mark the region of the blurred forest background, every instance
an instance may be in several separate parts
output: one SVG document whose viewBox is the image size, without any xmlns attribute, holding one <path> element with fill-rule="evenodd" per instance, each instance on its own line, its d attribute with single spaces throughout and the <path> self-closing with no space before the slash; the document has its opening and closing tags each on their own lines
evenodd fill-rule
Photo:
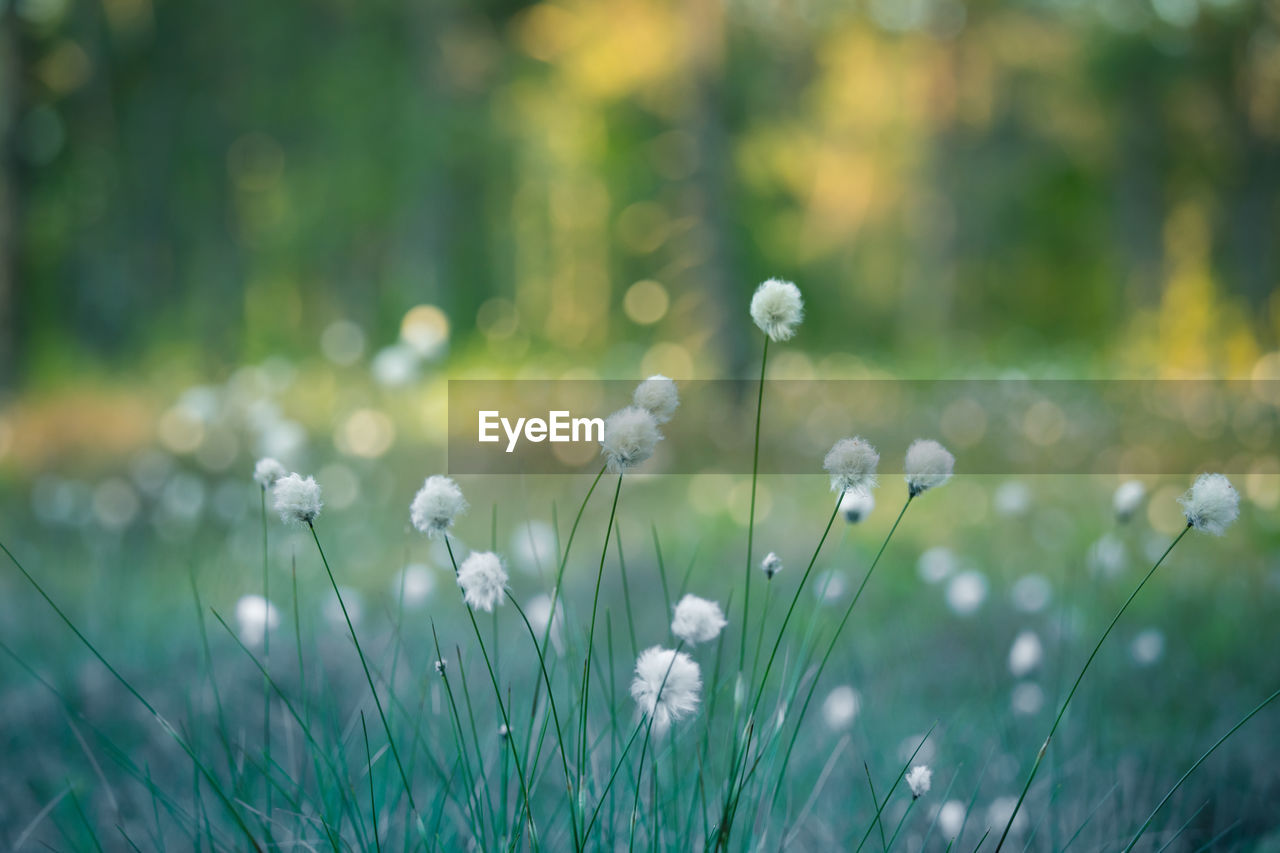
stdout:
<svg viewBox="0 0 1280 853">
<path fill-rule="evenodd" d="M 338 350 L 394 340 L 415 306 L 436 306 L 428 324 L 448 324 L 450 351 L 496 374 L 514 374 L 523 358 L 595 364 L 620 376 L 660 368 L 680 378 L 749 375 L 755 357 L 744 305 L 756 282 L 773 274 L 800 282 L 812 314 L 799 343 L 809 353 L 849 353 L 908 372 L 1040 362 L 1095 376 L 1250 375 L 1275 347 L 1280 326 L 1276 235 L 1280 233 L 1280 2 L 1255 0 L 559 0 L 555 2 L 339 0 L 191 3 L 162 0 L 0 0 L 0 139 L 0 386 L 31 390 L 168 372 L 190 380 L 275 355 L 317 358 L 323 333 Z"/>
</svg>

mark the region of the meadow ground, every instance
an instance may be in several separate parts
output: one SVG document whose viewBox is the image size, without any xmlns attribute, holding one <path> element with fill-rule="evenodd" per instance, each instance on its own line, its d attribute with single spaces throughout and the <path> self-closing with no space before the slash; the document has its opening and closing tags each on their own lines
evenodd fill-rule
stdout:
<svg viewBox="0 0 1280 853">
<path fill-rule="evenodd" d="M 544 661 L 558 712 L 552 715 L 524 612 L 538 635 L 546 631 L 556 568 L 590 477 L 460 477 L 470 507 L 449 538 L 459 562 L 473 548 L 503 555 L 515 606 L 474 614 L 493 669 L 491 681 L 441 539 L 428 539 L 408 525 L 408 503 L 427 471 L 405 455 L 321 467 L 320 485 L 329 504 L 314 523 L 370 669 L 367 677 L 309 530 L 266 514 L 269 612 L 246 597 L 263 591 L 262 493 L 242 464 L 215 477 L 184 471 L 183 460 L 143 452 L 126 471 L 137 500 L 124 520 L 109 488 L 51 476 L 5 496 L 3 541 L 97 651 L 174 729 L 166 729 L 9 565 L 3 574 L 3 762 L 0 836 L 23 849 L 243 849 L 253 844 L 321 849 L 572 848 L 591 821 L 586 847 L 781 849 L 993 849 L 1057 710 L 1101 630 L 1184 523 L 1176 501 L 1191 477 L 1148 479 L 1146 499 L 1126 522 L 1112 512 L 1113 477 L 957 477 L 914 500 L 814 686 L 815 667 L 907 495 L 901 477 L 886 477 L 871 515 L 855 525 L 837 517 L 781 641 L 773 676 L 751 724 L 740 671 L 758 674 L 833 507 L 825 476 L 760 477 L 753 563 L 775 551 L 786 568 L 770 580 L 754 565 L 752 618 L 744 639 L 741 618 L 749 476 L 624 476 L 602 576 L 584 754 L 577 732 L 586 633 L 617 474 L 606 474 L 588 502 L 566 564 L 563 599 Z M 1005 850 L 1120 850 L 1195 759 L 1280 684 L 1273 644 L 1277 529 L 1264 486 L 1255 482 L 1239 523 L 1222 540 L 1194 533 L 1179 544 L 1119 623 L 1088 674 L 1013 825 Z M 1158 812 L 1138 849 L 1273 849 L 1279 719 L 1268 707 L 1209 757 Z M 714 642 L 688 647 L 705 681 L 698 710 L 651 737 L 628 690 L 637 653 L 653 645 L 672 647 L 671 605 L 687 591 L 721 603 L 730 625 Z M 932 767 L 932 788 L 916 801 L 901 778 L 915 764 Z M 719 835 L 733 790 L 740 790 L 727 839 Z M 500 684 L 511 737 L 493 695 Z"/>
</svg>

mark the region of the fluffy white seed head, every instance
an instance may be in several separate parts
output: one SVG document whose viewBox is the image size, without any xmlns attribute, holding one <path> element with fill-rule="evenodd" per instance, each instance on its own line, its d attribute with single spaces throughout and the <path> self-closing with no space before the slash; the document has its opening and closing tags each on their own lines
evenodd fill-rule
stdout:
<svg viewBox="0 0 1280 853">
<path fill-rule="evenodd" d="M 859 437 L 841 439 L 835 443 L 824 459 L 823 466 L 830 476 L 832 490 L 838 492 L 869 492 L 876 484 L 875 474 L 879 459 L 877 451 L 866 441 Z"/>
<path fill-rule="evenodd" d="M 648 410 L 632 405 L 613 413 L 606 419 L 603 438 L 601 442 L 602 450 L 610 470 L 616 473 L 624 472 L 642 463 L 653 454 L 656 444 L 662 437 L 658 429 L 657 419 Z"/>
<path fill-rule="evenodd" d="M 875 499 L 870 491 L 857 490 L 845 493 L 841 501 L 840 510 L 846 521 L 850 524 L 856 524 L 866 519 L 875 507 Z"/>
<path fill-rule="evenodd" d="M 639 383 L 633 395 L 633 405 L 650 412 L 658 424 L 669 422 L 679 404 L 677 387 L 673 380 L 658 373 Z"/>
<path fill-rule="evenodd" d="M 291 473 L 277 479 L 272 488 L 275 509 L 286 523 L 310 524 L 317 518 L 322 508 L 321 491 L 313 477 L 302 478 L 298 473 Z"/>
<path fill-rule="evenodd" d="M 452 527 L 456 518 L 467 510 L 468 504 L 456 482 L 450 478 L 440 475 L 434 475 L 427 478 L 422 488 L 418 491 L 410 505 L 410 519 L 415 528 L 433 538 L 442 535 Z"/>
<path fill-rule="evenodd" d="M 238 600 L 235 609 L 235 616 L 240 637 L 247 645 L 254 646 L 261 644 L 269 631 L 275 630 L 280 624 L 279 610 L 269 601 L 260 595 L 251 594 L 242 597 Z"/>
<path fill-rule="evenodd" d="M 676 637 L 692 645 L 713 640 L 728 623 L 718 603 L 687 593 L 675 607 L 671 630 Z"/>
<path fill-rule="evenodd" d="M 932 770 L 926 765 L 916 765 L 906 774 L 905 780 L 913 796 L 914 800 L 930 791 L 932 778 Z"/>
<path fill-rule="evenodd" d="M 472 552 L 463 562 L 458 571 L 457 582 L 463 591 L 465 603 L 474 609 L 490 612 L 497 606 L 501 605 L 509 578 L 499 557 L 491 552 Z"/>
<path fill-rule="evenodd" d="M 1225 531 L 1239 516 L 1239 494 L 1223 474 L 1207 473 L 1199 476 L 1189 491 L 1180 498 L 1188 524 L 1198 530 L 1217 536 L 1223 535 Z"/>
<path fill-rule="evenodd" d="M 774 342 L 788 340 L 794 336 L 796 328 L 803 319 L 803 302 L 799 289 L 794 283 L 777 279 L 769 279 L 759 285 L 752 298 L 750 308 L 751 317 L 757 326 Z"/>
<path fill-rule="evenodd" d="M 909 486 L 909 494 L 914 497 L 929 489 L 944 485 L 953 475 L 955 458 L 946 448 L 936 441 L 928 439 L 918 439 L 911 444 L 907 451 L 904 464 L 905 478 Z"/>
<path fill-rule="evenodd" d="M 1145 487 L 1142 482 L 1134 480 L 1122 483 L 1115 491 L 1113 497 L 1113 509 L 1118 520 L 1122 522 L 1129 520 L 1140 506 L 1145 496 Z"/>
<path fill-rule="evenodd" d="M 641 653 L 637 659 L 631 693 L 641 713 L 652 720 L 653 730 L 660 734 L 666 731 L 672 722 L 681 719 L 696 710 L 702 685 L 700 669 L 697 663 L 686 653 L 654 646 Z"/>
<path fill-rule="evenodd" d="M 257 461 L 254 471 L 253 478 L 263 489 L 270 489 L 277 481 L 288 473 L 284 466 L 274 458 L 265 457 Z"/>
<path fill-rule="evenodd" d="M 761 567 L 767 578 L 771 580 L 774 576 L 783 570 L 783 563 L 776 553 L 770 551 L 762 561 Z"/>
</svg>

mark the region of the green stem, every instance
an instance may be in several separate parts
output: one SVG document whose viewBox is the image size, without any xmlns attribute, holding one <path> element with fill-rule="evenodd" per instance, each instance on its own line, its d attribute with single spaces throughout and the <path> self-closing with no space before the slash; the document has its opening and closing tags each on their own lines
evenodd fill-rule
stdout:
<svg viewBox="0 0 1280 853">
<path fill-rule="evenodd" d="M 269 570 L 268 537 L 266 506 L 266 487 L 260 490 L 261 506 L 262 543 L 263 565 L 262 570 L 264 607 L 268 613 L 271 606 L 269 594 Z M 269 685 L 264 680 L 263 701 L 263 733 L 265 765 L 269 774 L 271 766 L 271 709 Z M 263 634 L 263 667 L 269 671 L 270 665 L 270 633 L 269 624 Z M 272 814 L 272 799 L 271 786 L 268 784 L 266 794 L 266 822 L 269 827 Z M 272 839 L 268 828 L 267 833 L 267 841 L 270 846 Z"/>
<path fill-rule="evenodd" d="M 787 767 L 802 724 L 813 697 L 819 680 L 835 649 L 837 643 L 871 577 L 885 552 L 914 496 L 910 494 L 885 538 L 846 610 L 835 632 L 832 637 L 809 686 L 782 761 L 782 767 L 772 800 L 775 805 L 782 788 L 781 783 Z M 797 679 L 797 690 L 800 683 Z"/>
<path fill-rule="evenodd" d="M 1178 544 L 1192 527 L 1189 523 L 1170 544 L 1126 600 L 1101 636 L 1077 677 L 1049 731 L 1038 753 L 1027 780 L 1003 830 L 995 850 L 999 853 L 1007 839 L 1012 826 L 1048 750 L 1049 745 L 1063 717 L 1082 680 L 1103 644 L 1129 606 L 1177 544 Z"/>
<path fill-rule="evenodd" d="M 560 720 L 544 656 L 537 643 L 537 637 L 525 613 L 509 590 L 505 590 L 506 595 L 521 618 L 528 631 L 538 657 L 542 679 L 546 687 L 552 718 L 556 733 L 558 749 L 560 756 L 568 794 L 571 800 L 573 793 L 573 778 L 570 772 Z M 584 842 L 580 839 L 578 824 L 574 809 L 570 809 L 570 818 L 575 850 L 581 850 Z M 554 610 L 550 618 L 554 622 L 555 615 Z"/>
<path fill-rule="evenodd" d="M 766 335 L 763 347 L 757 401 L 757 405 L 754 432 L 753 467 L 751 485 L 751 491 L 744 579 L 744 593 L 741 625 L 740 630 L 740 650 L 738 671 L 741 672 L 745 664 L 745 654 L 753 562 L 754 525 L 757 488 L 760 438 L 764 384 L 767 361 L 769 339 Z"/>
<path fill-rule="evenodd" d="M 531 800 L 526 776 L 515 743 L 515 732 L 512 726 L 502 694 L 501 688 L 472 608 L 464 603 L 464 608 L 467 613 L 482 654 L 495 694 L 496 701 L 507 733 L 503 739 L 507 745 L 517 771 L 526 818 L 528 822 L 530 837 L 534 850 L 539 849 L 538 835 L 531 809 Z M 459 570 L 447 533 L 444 539 L 449 556 L 456 575 Z"/>
<path fill-rule="evenodd" d="M 593 597 L 592 610 L 583 669 L 583 676 L 580 699 L 580 720 L 579 735 L 580 743 L 577 772 L 577 793 L 578 807 L 585 813 L 585 792 L 584 787 L 588 741 L 587 727 L 588 719 L 589 685 L 594 636 L 602 577 L 611 532 L 614 522 L 624 474 L 619 473 L 602 547 Z"/>
<path fill-rule="evenodd" d="M 417 809 L 408 777 L 405 771 L 371 673 L 361 645 L 331 568 L 312 522 L 308 521 L 307 525 L 312 535 L 328 577 L 343 614 L 359 658 L 395 761 L 400 774 L 406 795 L 411 809 L 416 815 Z"/>
<path fill-rule="evenodd" d="M 1194 771 L 1220 746 L 1252 718 L 1278 697 L 1280 697 L 1280 690 L 1276 690 L 1260 703 L 1217 740 L 1181 777 L 1157 805 L 1138 830 L 1134 837 L 1124 849 L 1123 853 L 1129 853 L 1135 846 L 1161 809 Z"/>
<path fill-rule="evenodd" d="M 262 849 L 243 819 L 208 768 L 199 759 L 193 749 L 171 724 L 134 688 L 132 684 L 119 673 L 84 635 L 1 541 L 0 548 L 24 577 L 82 643 L 121 685 L 141 704 L 192 760 L 200 774 L 205 778 L 252 847 L 260 853 Z"/>
</svg>

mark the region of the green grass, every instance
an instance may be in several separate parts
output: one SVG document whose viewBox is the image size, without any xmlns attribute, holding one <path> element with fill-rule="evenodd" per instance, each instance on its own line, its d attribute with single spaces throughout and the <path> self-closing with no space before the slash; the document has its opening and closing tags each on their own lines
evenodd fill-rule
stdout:
<svg viewBox="0 0 1280 853">
<path fill-rule="evenodd" d="M 447 551 L 406 528 L 406 507 L 420 471 L 364 470 L 370 494 L 316 522 L 331 577 L 310 533 L 269 521 L 268 583 L 282 618 L 266 649 L 237 636 L 235 600 L 263 588 L 258 496 L 238 523 L 193 525 L 176 537 L 140 525 L 123 534 L 41 526 L 11 493 L 1 538 L 43 594 L 11 563 L 3 570 L 0 675 L 5 745 L 0 844 L 61 849 L 227 849 L 306 845 L 316 849 L 699 849 L 973 850 L 994 848 L 1004 829 L 991 804 L 1018 796 L 1059 707 L 1101 633 L 1151 564 L 1150 545 L 1171 539 L 1141 516 L 1118 528 L 1106 512 L 1113 481 L 1088 477 L 1028 479 L 1034 498 L 1025 516 L 1000 517 L 990 508 L 995 479 L 964 476 L 897 512 L 906 487 L 887 480 L 878 510 L 863 525 L 827 524 L 832 498 L 822 477 L 761 477 L 773 507 L 754 522 L 758 548 L 779 551 L 788 568 L 768 582 L 745 633 L 737 622 L 745 528 L 725 513 L 696 514 L 687 510 L 688 477 L 626 477 L 614 513 L 609 478 L 463 479 L 474 512 L 460 520 L 451 548 L 498 546 L 513 574 L 509 599 L 493 619 L 463 606 Z M 1048 748 L 1004 849 L 1118 850 L 1141 832 L 1136 849 L 1254 849 L 1274 833 L 1276 715 L 1265 707 L 1234 730 L 1280 683 L 1280 669 L 1265 638 L 1275 609 L 1277 534 L 1265 509 L 1251 506 L 1223 540 L 1188 535 L 1102 644 Z M 732 621 L 718 641 L 687 650 L 701 666 L 704 684 L 700 710 L 660 738 L 639 720 L 628 691 L 636 647 L 675 646 L 668 604 L 688 591 L 719 601 Z M 958 616 L 915 569 L 922 551 L 941 544 L 988 579 L 988 597 L 973 616 Z M 1039 634 L 1046 658 L 1023 682 L 1039 686 L 1044 702 L 1033 714 L 1012 711 L 1008 646 L 1022 629 Z M 437 586 L 425 604 L 408 603 L 392 581 L 407 559 L 431 564 Z M 821 709 L 830 689 L 844 683 L 858 688 L 862 705 L 849 728 L 830 729 Z M 526 520 L 560 521 L 555 553 L 526 561 L 517 545 Z M 1108 533 L 1124 544 L 1127 566 L 1113 579 L 1089 570 L 1089 545 Z M 1011 606 L 1012 584 L 1031 572 L 1048 579 L 1052 601 L 1035 614 Z M 1163 631 L 1163 655 L 1148 667 L 1134 664 L 1129 644 L 1148 627 Z M 564 608 L 558 635 L 529 619 L 527 603 L 542 593 Z M 934 767 L 934 790 L 914 802 L 900 779 L 913 762 Z M 323 614 L 339 587 L 360 592 L 362 618 L 348 600 L 337 624 Z M 818 575 L 835 569 L 846 578 L 843 597 L 820 604 Z M 738 656 L 764 640 L 758 678 L 749 653 L 740 687 Z M 959 808 L 965 826 L 957 839 L 949 821 Z"/>
</svg>

